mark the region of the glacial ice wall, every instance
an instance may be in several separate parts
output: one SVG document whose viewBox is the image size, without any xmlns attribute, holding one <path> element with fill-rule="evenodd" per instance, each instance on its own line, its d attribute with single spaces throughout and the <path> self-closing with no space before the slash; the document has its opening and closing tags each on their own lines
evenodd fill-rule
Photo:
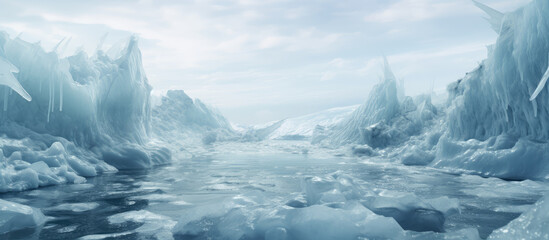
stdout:
<svg viewBox="0 0 549 240">
<path fill-rule="evenodd" d="M 141 62 L 141 55 L 137 45 L 137 40 L 132 37 L 128 42 L 124 52 L 115 59 L 111 59 L 99 51 L 96 56 L 90 58 L 83 52 L 67 58 L 59 58 L 56 52 L 46 52 L 39 45 L 26 42 L 18 38 L 12 39 L 3 39 L 4 45 L 5 59 L 19 70 L 16 74 L 18 81 L 34 99 L 30 102 L 16 96 L 5 95 L 3 102 L 7 107 L 4 112 L 5 121 L 12 121 L 37 132 L 50 134 L 63 137 L 84 146 L 97 145 L 98 142 L 104 142 L 106 137 L 137 143 L 142 143 L 146 140 L 150 119 L 149 98 L 151 88 L 148 83 Z"/>
<path fill-rule="evenodd" d="M 478 68 L 468 74 L 462 79 L 448 86 L 449 96 L 449 108 L 446 118 L 447 130 L 438 143 L 437 147 L 436 160 L 432 163 L 435 167 L 464 169 L 476 174 L 512 179 L 549 178 L 549 91 L 545 85 L 549 72 L 549 1 L 535 0 L 515 12 L 503 14 L 479 3 L 475 3 L 489 14 L 492 26 L 499 35 L 495 44 L 489 47 L 488 58 L 482 62 Z"/>
<path fill-rule="evenodd" d="M 453 96 L 448 114 L 448 125 L 451 136 L 455 138 L 464 140 L 471 139 L 484 140 L 505 133 L 517 138 L 524 137 L 533 140 L 545 141 L 549 140 L 549 91 L 542 84 L 538 95 L 530 100 L 549 66 L 549 1 L 537 0 L 514 12 L 503 14 L 496 11 L 486 11 L 491 13 L 490 19 L 499 34 L 497 42 L 489 48 L 488 58 L 475 70 L 468 74 L 465 78 L 450 86 L 449 90 Z"/>
<path fill-rule="evenodd" d="M 0 192 L 17 191 L 55 184 L 84 182 L 84 177 L 94 176 L 102 172 L 120 169 L 147 168 L 170 160 L 170 151 L 150 139 L 151 110 L 149 101 L 151 89 L 142 66 L 141 57 L 136 38 L 132 36 L 117 54 L 108 56 L 100 50 L 90 58 L 84 51 L 63 59 L 58 56 L 56 49 L 63 45 L 63 41 L 51 52 L 45 51 L 40 45 L 27 42 L 19 38 L 11 39 L 6 33 L 0 33 L 0 90 L 2 107 L 0 116 Z"/>
</svg>

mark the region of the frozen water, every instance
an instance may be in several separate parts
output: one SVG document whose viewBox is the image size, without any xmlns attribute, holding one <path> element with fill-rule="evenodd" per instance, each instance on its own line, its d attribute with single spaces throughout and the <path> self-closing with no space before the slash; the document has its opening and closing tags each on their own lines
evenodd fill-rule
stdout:
<svg viewBox="0 0 549 240">
<path fill-rule="evenodd" d="M 522 214 L 521 216 L 514 220 L 504 227 L 493 232 L 488 239 L 549 239 L 549 217 L 547 213 L 549 212 L 549 201 L 547 201 L 547 197 L 545 197 L 539 201 L 531 208 Z"/>
<path fill-rule="evenodd" d="M 99 207 L 99 203 L 95 203 L 91 202 L 93 203 L 69 203 L 61 204 L 57 206 L 50 208 L 48 208 L 48 210 L 55 211 L 65 211 L 82 212 L 89 211 Z"/>
<path fill-rule="evenodd" d="M 40 210 L 24 205 L 12 202 L 7 201 L 0 199 L 0 234 L 23 229 L 28 228 L 35 228 L 39 227 L 44 224 L 46 219 Z"/>
<path fill-rule="evenodd" d="M 337 236 L 400 239 L 452 239 L 475 239 L 470 236 L 487 237 L 493 230 L 505 225 L 520 214 L 517 209 L 533 204 L 549 189 L 547 183 L 530 181 L 510 182 L 499 179 L 446 173 L 435 169 L 402 166 L 335 157 L 315 158 L 307 155 L 279 152 L 274 154 L 271 147 L 266 147 L 267 154 L 255 152 L 255 143 L 242 143 L 236 148 L 233 143 L 227 143 L 231 149 L 250 149 L 248 154 L 219 154 L 183 160 L 168 166 L 145 171 L 125 171 L 114 174 L 106 174 L 90 179 L 83 185 L 61 185 L 32 191 L 4 193 L 0 197 L 9 201 L 25 200 L 26 205 L 43 209 L 45 215 L 51 217 L 38 234 L 41 239 L 76 238 L 82 237 L 86 239 L 113 237 L 169 239 L 173 233 L 175 238 L 215 238 L 238 239 L 242 237 L 256 238 L 285 236 L 289 239 L 324 236 L 329 237 Z M 92 214 L 88 211 L 72 211 L 76 206 L 95 207 Z M 297 141 L 287 141 L 288 148 Z M 435 235 L 430 230 L 443 231 Z M 76 228 L 68 232 L 66 227 Z"/>
</svg>

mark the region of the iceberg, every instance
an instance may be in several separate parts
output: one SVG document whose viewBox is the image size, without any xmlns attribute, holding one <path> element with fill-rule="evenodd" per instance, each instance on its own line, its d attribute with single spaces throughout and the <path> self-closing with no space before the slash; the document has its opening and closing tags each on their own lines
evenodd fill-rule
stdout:
<svg viewBox="0 0 549 240">
<path fill-rule="evenodd" d="M 470 73 L 447 87 L 448 97 L 446 103 L 433 104 L 429 94 L 412 97 L 404 96 L 386 60 L 382 81 L 373 87 L 366 102 L 338 124 L 332 127 L 319 127 L 315 129 L 311 142 L 330 149 L 349 145 L 353 155 L 393 161 L 399 161 L 406 165 L 427 165 L 439 168 L 458 169 L 469 173 L 515 180 L 549 178 L 549 98 L 549 91 L 545 86 L 549 77 L 549 18 L 549 3 L 537 0 L 514 12 L 502 13 L 476 1 L 474 3 L 489 15 L 488 21 L 499 35 L 495 44 L 489 47 L 488 58 Z"/>
<path fill-rule="evenodd" d="M 315 128 L 312 139 L 312 143 L 329 147 L 353 144 L 366 145 L 371 148 L 378 149 L 382 149 L 403 144 L 411 137 L 423 133 L 424 126 L 431 125 L 432 120 L 440 115 L 438 108 L 432 104 L 431 96 L 425 94 L 414 97 L 404 96 L 402 87 L 397 84 L 397 80 L 392 71 L 386 58 L 385 60 L 384 75 L 380 83 L 374 86 L 369 95 L 367 101 L 338 123 L 333 126 Z"/>
<path fill-rule="evenodd" d="M 177 149 L 186 146 L 200 144 L 210 145 L 218 141 L 236 140 L 239 136 L 232 127 L 231 123 L 217 110 L 207 105 L 198 99 L 193 100 L 182 90 L 169 90 L 161 99 L 161 104 L 152 108 L 152 131 L 154 136 L 174 145 L 172 149 Z"/>
<path fill-rule="evenodd" d="M 436 160 L 432 163 L 434 167 L 462 169 L 482 175 L 499 177 L 509 179 L 539 179 L 549 177 L 549 144 L 549 92 L 544 87 L 549 76 L 548 68 L 549 64 L 549 26 L 549 4 L 545 1 L 535 0 L 519 10 L 501 15 L 501 29 L 496 43 L 490 47 L 488 58 L 481 63 L 478 68 L 448 87 L 450 97 L 446 119 L 446 132 L 437 145 Z M 493 18 L 496 14 L 483 5 L 479 6 Z"/>
<path fill-rule="evenodd" d="M 0 36 L 0 84 L 6 89 L 3 101 L 4 111 L 1 111 L 0 134 L 2 161 L 0 169 L 0 192 L 9 191 L 19 191 L 49 185 L 65 183 L 79 183 L 85 181 L 84 177 L 95 176 L 100 173 L 122 169 L 147 168 L 170 161 L 171 155 L 169 150 L 150 137 L 151 108 L 149 100 L 151 89 L 141 63 L 141 56 L 136 37 L 131 37 L 117 55 L 108 56 L 100 50 L 92 57 L 81 51 L 72 56 L 60 58 L 56 52 L 47 52 L 37 44 L 29 43 L 18 38 L 12 39 L 4 32 Z M 10 94 L 12 90 L 18 93 L 21 97 Z"/>
</svg>

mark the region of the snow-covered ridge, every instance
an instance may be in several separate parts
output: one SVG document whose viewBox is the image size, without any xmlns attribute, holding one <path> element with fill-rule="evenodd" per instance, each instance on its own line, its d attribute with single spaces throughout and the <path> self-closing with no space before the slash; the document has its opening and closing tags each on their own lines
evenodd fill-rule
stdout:
<svg viewBox="0 0 549 240">
<path fill-rule="evenodd" d="M 278 140 L 309 140 L 313 137 L 314 129 L 318 127 L 332 127 L 338 124 L 354 111 L 359 106 L 357 105 L 333 108 L 297 117 L 284 119 L 284 120 L 254 126 L 250 129 L 247 129 L 247 135 L 249 136 L 254 135 L 259 140 L 267 139 Z"/>
</svg>

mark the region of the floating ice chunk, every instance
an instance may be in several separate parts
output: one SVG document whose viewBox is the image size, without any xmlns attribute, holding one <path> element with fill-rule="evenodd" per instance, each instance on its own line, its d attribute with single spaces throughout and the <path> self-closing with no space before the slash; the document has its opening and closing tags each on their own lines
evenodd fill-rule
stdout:
<svg viewBox="0 0 549 240">
<path fill-rule="evenodd" d="M 173 230 L 174 236 L 181 238 L 245 239 L 352 239 L 360 238 L 377 239 L 398 239 L 404 237 L 404 232 L 394 219 L 377 215 L 356 201 L 344 202 L 338 209 L 325 205 L 315 205 L 298 208 L 289 208 L 278 205 L 276 200 L 270 199 L 258 192 L 250 193 L 246 196 L 240 195 L 227 200 L 222 204 L 218 203 L 189 210 L 189 214 L 184 214 Z"/>
<path fill-rule="evenodd" d="M 372 204 L 367 205 L 367 207 L 377 214 L 389 217 L 393 217 L 404 229 L 418 231 L 431 231 L 440 232 L 445 231 L 443 227 L 447 216 L 448 216 L 459 211 L 459 204 L 456 199 L 443 198 L 428 200 L 422 200 L 413 194 L 406 194 L 399 196 L 394 196 L 388 197 L 382 196 L 375 198 Z"/>
<path fill-rule="evenodd" d="M 540 200 L 531 208 L 502 228 L 496 230 L 490 235 L 488 239 L 496 239 L 500 240 L 513 239 L 549 239 L 549 198 L 546 196 Z"/>
<path fill-rule="evenodd" d="M 377 214 L 394 218 L 405 230 L 424 231 L 435 231 L 440 232 L 444 231 L 444 223 L 447 217 L 454 214 L 459 213 L 459 203 L 456 199 L 452 199 L 445 197 L 434 199 L 421 199 L 414 194 L 410 193 L 390 192 L 386 191 L 378 194 L 369 189 L 363 188 L 354 179 L 344 174 L 336 173 L 323 177 L 313 177 L 305 178 L 302 184 L 302 188 L 304 192 L 306 204 L 300 203 L 299 199 L 286 204 L 295 207 L 302 207 L 320 204 L 336 208 L 340 208 L 350 202 L 355 201 L 359 201 L 367 208 Z"/>
<path fill-rule="evenodd" d="M 157 239 L 173 239 L 171 231 L 176 224 L 177 223 L 166 216 L 160 215 L 144 210 L 140 210 L 138 211 L 133 211 L 125 212 L 110 216 L 108 219 L 109 223 L 114 224 L 121 224 L 127 222 L 145 223 L 143 225 L 133 231 L 141 235 L 143 235 Z"/>
<path fill-rule="evenodd" d="M 128 235 L 132 234 L 134 232 L 129 231 L 127 232 L 118 233 L 104 234 L 98 234 L 88 235 L 78 238 L 80 240 L 101 240 L 111 238 L 121 238 Z"/>
<path fill-rule="evenodd" d="M 291 210 L 286 217 L 287 224 L 285 227 L 291 239 L 355 239 L 359 238 L 376 239 L 396 239 L 404 237 L 404 231 L 392 218 L 388 218 L 377 215 L 360 204 L 355 202 L 340 209 L 319 205 Z"/>
<path fill-rule="evenodd" d="M 440 233 L 436 232 L 416 232 L 408 231 L 405 239 L 414 240 L 422 240 L 426 239 L 433 240 L 480 240 L 482 239 L 479 234 L 479 231 L 475 228 L 467 228 L 456 231 Z"/>
<path fill-rule="evenodd" d="M 46 209 L 48 210 L 59 211 L 63 211 L 82 212 L 89 211 L 99 207 L 99 204 L 94 202 L 89 202 L 91 203 L 69 203 L 61 204 L 57 206 Z"/>
<path fill-rule="evenodd" d="M 69 225 L 71 226 L 64 227 L 57 230 L 58 233 L 66 233 L 75 231 L 79 226 L 80 225 Z"/>
<path fill-rule="evenodd" d="M 5 233 L 17 230 L 28 228 L 35 228 L 40 226 L 44 224 L 46 219 L 40 210 L 24 205 L 7 201 L 0 199 L 0 233 Z"/>
</svg>

